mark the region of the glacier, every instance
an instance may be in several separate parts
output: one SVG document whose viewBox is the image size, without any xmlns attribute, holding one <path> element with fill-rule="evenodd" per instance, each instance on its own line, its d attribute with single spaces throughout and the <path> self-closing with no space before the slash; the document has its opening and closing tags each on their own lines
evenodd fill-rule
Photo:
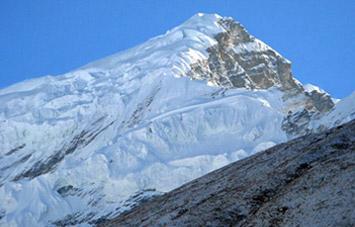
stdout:
<svg viewBox="0 0 355 227">
<path fill-rule="evenodd" d="M 336 103 L 326 92 L 313 86 L 304 86 L 292 76 L 291 63 L 266 44 L 249 34 L 244 27 L 232 19 L 213 14 L 199 13 L 177 27 L 136 47 L 113 55 L 59 76 L 47 76 L 22 82 L 0 90 L 0 226 L 11 226 L 93 225 L 99 220 L 108 219 L 136 205 L 140 201 L 169 191 L 218 168 L 295 137 L 334 126 L 349 121 L 355 117 L 354 94 Z"/>
</svg>

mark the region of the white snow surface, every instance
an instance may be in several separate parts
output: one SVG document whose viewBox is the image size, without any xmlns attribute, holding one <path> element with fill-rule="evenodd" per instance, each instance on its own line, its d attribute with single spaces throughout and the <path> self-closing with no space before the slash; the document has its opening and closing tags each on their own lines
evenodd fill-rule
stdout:
<svg viewBox="0 0 355 227">
<path fill-rule="evenodd" d="M 186 22 L 163 35 L 152 39 L 139 46 L 87 65 L 79 69 L 60 76 L 48 76 L 16 84 L 0 91 L 0 226 L 45 226 L 72 215 L 77 219 L 94 220 L 105 215 L 109 217 L 129 208 L 127 201 L 137 192 L 147 189 L 155 189 L 159 192 L 166 192 L 222 166 L 287 140 L 287 135 L 280 129 L 285 114 L 285 105 L 282 92 L 276 88 L 263 90 L 231 89 L 227 91 L 215 86 L 208 86 L 207 81 L 191 80 L 186 76 L 190 64 L 208 57 L 206 49 L 217 42 L 213 36 L 225 30 L 217 23 L 221 16 L 210 14 L 197 14 Z M 37 176 L 14 179 L 35 166 L 66 150 L 83 131 L 90 138 L 78 145 L 74 151 L 67 154 L 48 171 Z M 322 124 L 331 121 L 335 123 L 341 114 L 342 119 L 347 119 L 348 109 L 354 107 L 354 93 L 349 99 L 339 102 L 334 110 L 322 120 Z M 75 189 L 72 194 L 63 196 L 57 190 L 67 185 Z M 258 47 L 265 48 L 264 44 L 244 47 L 243 51 Z"/>
<path fill-rule="evenodd" d="M 311 92 L 315 91 L 319 93 L 326 93 L 324 90 L 315 85 L 311 84 L 307 84 L 303 85 L 303 86 L 306 92 L 313 93 Z"/>
</svg>

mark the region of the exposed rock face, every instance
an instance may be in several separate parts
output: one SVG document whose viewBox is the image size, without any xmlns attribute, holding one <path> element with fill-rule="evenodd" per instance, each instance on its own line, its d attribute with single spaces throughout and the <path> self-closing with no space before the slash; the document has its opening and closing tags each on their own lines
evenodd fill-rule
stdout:
<svg viewBox="0 0 355 227">
<path fill-rule="evenodd" d="M 286 112 L 291 111 L 283 124 L 283 128 L 290 136 L 303 135 L 309 132 L 308 125 L 312 117 L 320 113 L 325 113 L 333 108 L 334 104 L 329 95 L 315 91 L 308 93 L 304 89 L 293 77 L 291 70 L 291 63 L 264 43 L 250 35 L 242 25 L 232 19 L 220 19 L 218 23 L 227 31 L 217 34 L 215 37 L 217 44 L 212 46 L 207 49 L 209 56 L 207 60 L 201 60 L 191 65 L 191 71 L 187 74 L 194 79 L 202 79 L 206 80 L 212 85 L 223 87 L 228 89 L 237 88 L 260 89 L 267 89 L 274 86 L 285 92 L 284 99 L 301 99 L 305 102 L 302 104 L 296 104 L 296 106 L 304 106 L 305 108 L 294 112 L 288 107 L 284 108 Z"/>
<path fill-rule="evenodd" d="M 331 99 L 331 98 L 328 94 L 322 93 L 316 91 L 312 91 L 311 93 L 306 92 L 306 94 L 312 101 L 312 105 L 310 105 L 316 107 L 314 108 L 321 112 L 326 112 L 333 108 L 334 107 L 334 103 Z"/>
<path fill-rule="evenodd" d="M 299 110 L 295 112 L 289 111 L 287 115 L 284 119 L 282 126 L 282 128 L 286 133 L 292 137 L 296 136 L 305 135 L 311 132 L 318 132 L 327 129 L 327 127 L 319 128 L 314 128 L 310 127 L 311 120 L 317 120 L 325 114 L 329 114 L 334 106 L 334 102 L 330 99 L 332 98 L 327 94 L 314 91 L 310 92 L 312 93 L 306 92 L 300 93 L 298 96 L 304 96 L 303 100 L 305 100 L 304 109 Z M 297 99 L 297 96 L 292 96 L 286 95 L 291 99 Z"/>
<path fill-rule="evenodd" d="M 355 186 L 355 120 L 322 133 L 299 138 L 283 144 L 278 145 L 265 151 L 227 166 L 193 181 L 181 187 L 142 205 L 124 214 L 113 220 L 105 222 L 104 226 L 351 226 L 355 224 L 354 202 Z"/>
<path fill-rule="evenodd" d="M 218 86 L 229 88 L 253 88 L 266 89 L 275 86 L 279 86 L 284 90 L 294 89 L 298 91 L 302 91 L 301 86 L 296 83 L 293 78 L 291 72 L 291 67 L 290 62 L 285 59 L 265 44 L 249 34 L 241 24 L 231 19 L 222 19 L 218 22 L 224 27 L 226 31 L 216 35 L 217 44 L 207 49 L 210 57 L 205 61 L 201 61 L 192 65 L 190 76 L 197 79 L 207 79 L 209 82 Z"/>
</svg>

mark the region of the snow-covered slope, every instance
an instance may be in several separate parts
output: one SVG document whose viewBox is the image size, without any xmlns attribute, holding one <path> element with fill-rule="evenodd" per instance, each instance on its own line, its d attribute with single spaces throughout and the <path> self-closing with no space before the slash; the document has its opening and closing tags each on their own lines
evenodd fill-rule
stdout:
<svg viewBox="0 0 355 227">
<path fill-rule="evenodd" d="M 100 218 L 113 216 L 131 207 L 141 199 L 173 189 L 215 169 L 296 136 L 326 127 L 329 120 L 332 125 L 354 118 L 354 110 L 340 102 L 335 106 L 329 95 L 320 91 L 307 91 L 292 75 L 290 62 L 259 40 L 251 36 L 238 22 L 217 15 L 197 14 L 181 25 L 161 36 L 154 38 L 139 46 L 87 65 L 81 68 L 60 76 L 49 76 L 16 84 L 0 91 L 0 224 L 11 226 L 31 226 L 35 225 L 93 223 Z M 348 102 L 353 102 L 354 97 L 350 97 Z"/>
</svg>

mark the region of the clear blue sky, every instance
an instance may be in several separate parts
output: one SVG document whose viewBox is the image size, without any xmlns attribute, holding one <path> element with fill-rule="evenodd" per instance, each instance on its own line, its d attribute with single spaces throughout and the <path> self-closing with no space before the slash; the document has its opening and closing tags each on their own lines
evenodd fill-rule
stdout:
<svg viewBox="0 0 355 227">
<path fill-rule="evenodd" d="M 281 0 L 232 0 L 228 1 L 218 0 L 205 0 L 201 1 L 183 0 L 69 0 L 65 1 L 41 0 L 0 0 L 0 88 L 23 80 L 48 74 L 55 75 L 64 73 L 92 61 L 139 44 L 154 36 L 164 33 L 169 29 L 181 23 L 197 12 L 217 13 L 223 16 L 231 16 L 242 23 L 252 34 L 265 42 L 293 62 L 293 71 L 296 77 L 304 83 L 314 83 L 339 98 L 349 95 L 355 88 L 355 0 L 305 0 L 301 1 Z"/>
</svg>

